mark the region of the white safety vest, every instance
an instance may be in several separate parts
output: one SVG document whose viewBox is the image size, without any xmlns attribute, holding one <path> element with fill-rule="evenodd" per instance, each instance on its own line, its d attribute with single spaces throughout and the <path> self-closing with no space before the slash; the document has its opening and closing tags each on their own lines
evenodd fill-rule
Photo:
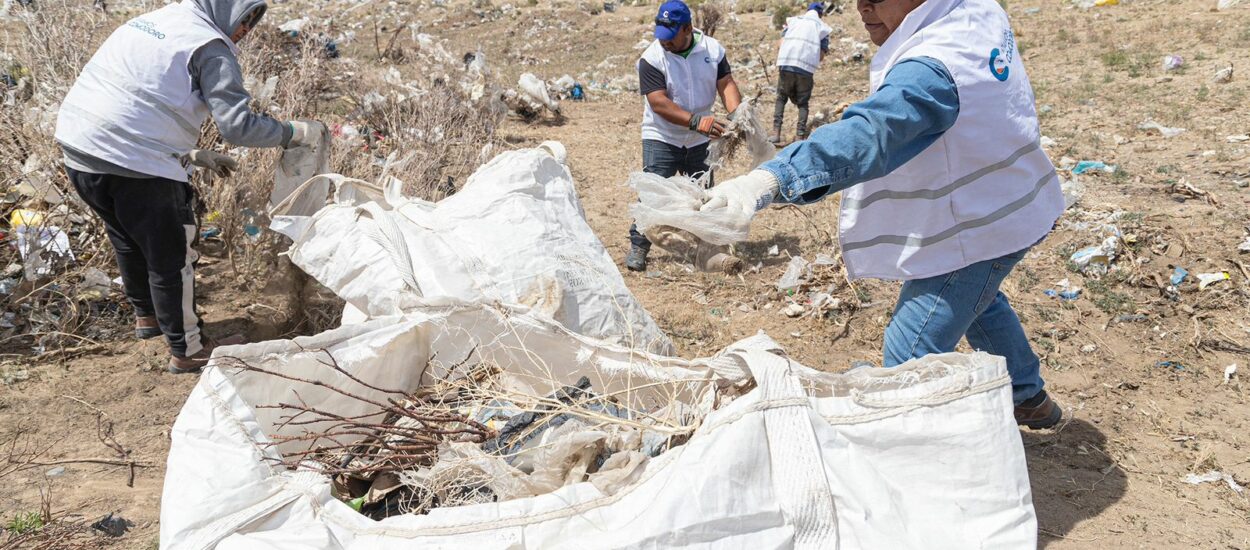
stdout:
<svg viewBox="0 0 1250 550">
<path fill-rule="evenodd" d="M 685 57 L 665 51 L 658 40 L 653 41 L 640 58 L 665 75 L 667 86 L 667 96 L 683 109 L 697 115 L 711 114 L 717 98 L 717 69 L 726 52 L 718 41 L 697 31 L 700 35 L 692 51 Z M 655 113 L 644 95 L 643 99 L 644 109 L 642 125 L 642 140 L 656 140 L 680 147 L 693 147 L 708 142 L 708 137 L 690 130 L 687 126 L 670 123 Z"/>
<path fill-rule="evenodd" d="M 134 18 L 114 31 L 88 62 L 61 104 L 55 135 L 58 141 L 78 151 L 133 171 L 178 181 L 188 181 L 188 170 L 179 159 L 195 146 L 209 110 L 199 92 L 193 92 L 189 64 L 194 51 L 214 40 L 223 40 L 236 55 L 238 47 L 188 0 Z"/>
<path fill-rule="evenodd" d="M 1040 146 L 1040 131 L 1034 105 L 1034 97 L 1006 15 L 995 0 L 928 0 L 910 13 L 875 55 L 870 66 L 871 90 L 878 89 L 889 70 L 902 60 L 926 55 L 943 63 L 956 84 L 961 107 L 956 121 L 936 142 L 890 174 L 844 190 L 841 203 L 840 238 L 849 276 L 902 280 L 925 278 L 949 273 L 972 264 L 1021 250 L 1044 238 L 1065 207 L 1054 166 Z"/>
<path fill-rule="evenodd" d="M 802 69 L 811 73 L 815 72 L 820 64 L 820 45 L 822 40 L 826 38 L 832 33 L 832 29 L 822 21 L 816 11 L 808 10 L 803 16 L 787 18 L 786 28 L 778 54 L 777 63 L 778 67 L 788 66 Z"/>
</svg>

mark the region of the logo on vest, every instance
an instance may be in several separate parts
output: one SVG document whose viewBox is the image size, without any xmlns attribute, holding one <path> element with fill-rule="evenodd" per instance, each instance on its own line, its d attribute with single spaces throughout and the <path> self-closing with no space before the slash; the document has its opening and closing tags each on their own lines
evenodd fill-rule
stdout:
<svg viewBox="0 0 1250 550">
<path fill-rule="evenodd" d="M 1014 35 L 1009 29 L 1003 32 L 1003 39 L 999 47 L 991 50 L 988 61 L 988 67 L 992 74 L 997 80 L 1005 82 L 1009 76 L 1009 65 L 1013 58 L 1015 48 Z"/>
<path fill-rule="evenodd" d="M 137 18 L 128 22 L 127 25 L 146 33 L 158 39 L 163 40 L 166 36 L 165 34 L 157 30 L 152 22 Z"/>
</svg>

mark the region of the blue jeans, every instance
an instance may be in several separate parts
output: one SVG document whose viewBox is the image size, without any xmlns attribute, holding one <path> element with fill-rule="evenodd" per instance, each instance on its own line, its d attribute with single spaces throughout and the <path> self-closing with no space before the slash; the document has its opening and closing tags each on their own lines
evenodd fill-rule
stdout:
<svg viewBox="0 0 1250 550">
<path fill-rule="evenodd" d="M 690 176 L 705 172 L 710 168 L 707 162 L 709 142 L 689 148 L 680 147 L 656 140 L 643 140 L 643 171 L 669 178 L 679 173 Z M 632 245 L 647 249 L 651 246 L 650 241 L 637 230 L 636 226 L 631 224 L 630 231 L 630 240 Z"/>
<path fill-rule="evenodd" d="M 1032 350 L 1019 319 L 999 287 L 1002 282 L 1030 248 L 997 258 L 973 264 L 948 274 L 905 282 L 884 339 L 884 367 L 892 367 L 926 354 L 952 352 L 961 338 L 965 337 L 973 348 L 1006 358 L 1006 365 L 1012 381 L 1014 401 L 1017 405 L 1039 393 L 1043 387 L 1038 356 Z"/>
</svg>

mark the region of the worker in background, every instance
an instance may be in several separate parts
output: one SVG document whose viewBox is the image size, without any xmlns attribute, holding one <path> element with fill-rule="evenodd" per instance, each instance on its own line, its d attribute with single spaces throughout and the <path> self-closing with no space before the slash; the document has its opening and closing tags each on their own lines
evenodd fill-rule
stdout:
<svg viewBox="0 0 1250 550">
<path fill-rule="evenodd" d="M 679 173 L 692 176 L 709 170 L 707 161 L 709 140 L 721 136 L 728 122 L 714 116 L 713 111 L 718 94 L 729 113 L 733 113 L 742 101 L 741 94 L 731 74 L 730 64 L 722 44 L 693 27 L 690 8 L 679 0 L 670 0 L 660 6 L 655 22 L 655 40 L 648 46 L 637 63 L 641 94 L 645 97 L 642 130 L 644 171 L 668 178 Z M 645 271 L 651 242 L 632 225 L 630 231 L 631 248 L 625 266 L 632 271 Z"/>
<path fill-rule="evenodd" d="M 134 18 L 115 30 L 88 62 L 60 106 L 55 136 L 63 150 L 66 173 L 81 198 L 102 218 L 115 252 L 125 291 L 136 312 L 136 335 L 143 339 L 165 335 L 172 353 L 168 368 L 173 373 L 193 373 L 206 363 L 213 345 L 203 334 L 194 299 L 194 263 L 199 256 L 191 247 L 197 232 L 189 175 L 195 166 L 225 178 L 239 165 L 227 155 L 195 148 L 202 124 L 210 113 L 225 141 L 247 147 L 289 147 L 307 143 L 322 132 L 320 123 L 305 121 L 282 122 L 251 112 L 238 59 L 238 43 L 256 26 L 268 8 L 263 0 L 184 0 Z"/>
<path fill-rule="evenodd" d="M 796 140 L 802 140 L 808 137 L 807 123 L 809 103 L 814 85 L 814 74 L 829 50 L 829 39 L 832 29 L 821 20 L 826 8 L 823 3 L 812 3 L 802 16 L 788 18 L 778 52 L 777 64 L 779 72 L 774 117 L 773 133 L 770 140 L 775 144 L 780 144 L 785 109 L 788 101 L 797 105 L 798 113 Z"/>
<path fill-rule="evenodd" d="M 884 342 L 884 365 L 890 367 L 930 353 L 952 352 L 964 336 L 974 348 L 1004 357 L 1011 377 L 1017 423 L 1034 429 L 1052 427 L 1061 420 L 1062 410 L 1045 392 L 1038 361 L 1016 314 L 999 286 L 1011 270 L 1051 229 L 1065 205 L 1053 164 L 1040 146 L 1040 131 L 1031 88 L 1005 12 L 995 0 L 859 0 L 857 6 L 866 31 L 880 48 L 870 64 L 870 96 L 847 109 L 841 121 L 817 129 L 808 140 L 789 145 L 761 167 L 712 189 L 703 211 L 725 208 L 751 214 L 774 201 L 808 205 L 842 190 L 839 230 L 843 257 L 850 278 L 869 277 L 904 281 Z"/>
</svg>

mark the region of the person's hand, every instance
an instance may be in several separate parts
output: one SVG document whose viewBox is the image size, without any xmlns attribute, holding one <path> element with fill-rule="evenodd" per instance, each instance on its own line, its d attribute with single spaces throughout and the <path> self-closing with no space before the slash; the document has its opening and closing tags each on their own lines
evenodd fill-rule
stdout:
<svg viewBox="0 0 1250 550">
<path fill-rule="evenodd" d="M 287 144 L 287 148 L 291 148 L 300 146 L 313 144 L 315 139 L 325 131 L 325 127 L 323 123 L 311 120 L 293 120 L 288 122 L 292 130 L 291 138 Z"/>
<path fill-rule="evenodd" d="M 699 211 L 707 211 L 719 208 L 726 208 L 749 216 L 769 205 L 774 199 L 778 193 L 779 185 L 772 173 L 764 170 L 754 170 L 745 175 L 730 179 L 712 188 L 708 193 L 708 198 Z"/>
<path fill-rule="evenodd" d="M 223 178 L 228 178 L 234 171 L 238 169 L 238 162 L 234 159 L 227 155 L 210 150 L 194 149 L 187 154 L 188 162 L 192 165 L 202 168 L 209 171 L 218 177 Z"/>
<path fill-rule="evenodd" d="M 709 137 L 718 138 L 724 134 L 728 122 L 718 119 L 712 115 L 696 116 L 692 117 L 689 125 L 689 129 Z"/>
</svg>

